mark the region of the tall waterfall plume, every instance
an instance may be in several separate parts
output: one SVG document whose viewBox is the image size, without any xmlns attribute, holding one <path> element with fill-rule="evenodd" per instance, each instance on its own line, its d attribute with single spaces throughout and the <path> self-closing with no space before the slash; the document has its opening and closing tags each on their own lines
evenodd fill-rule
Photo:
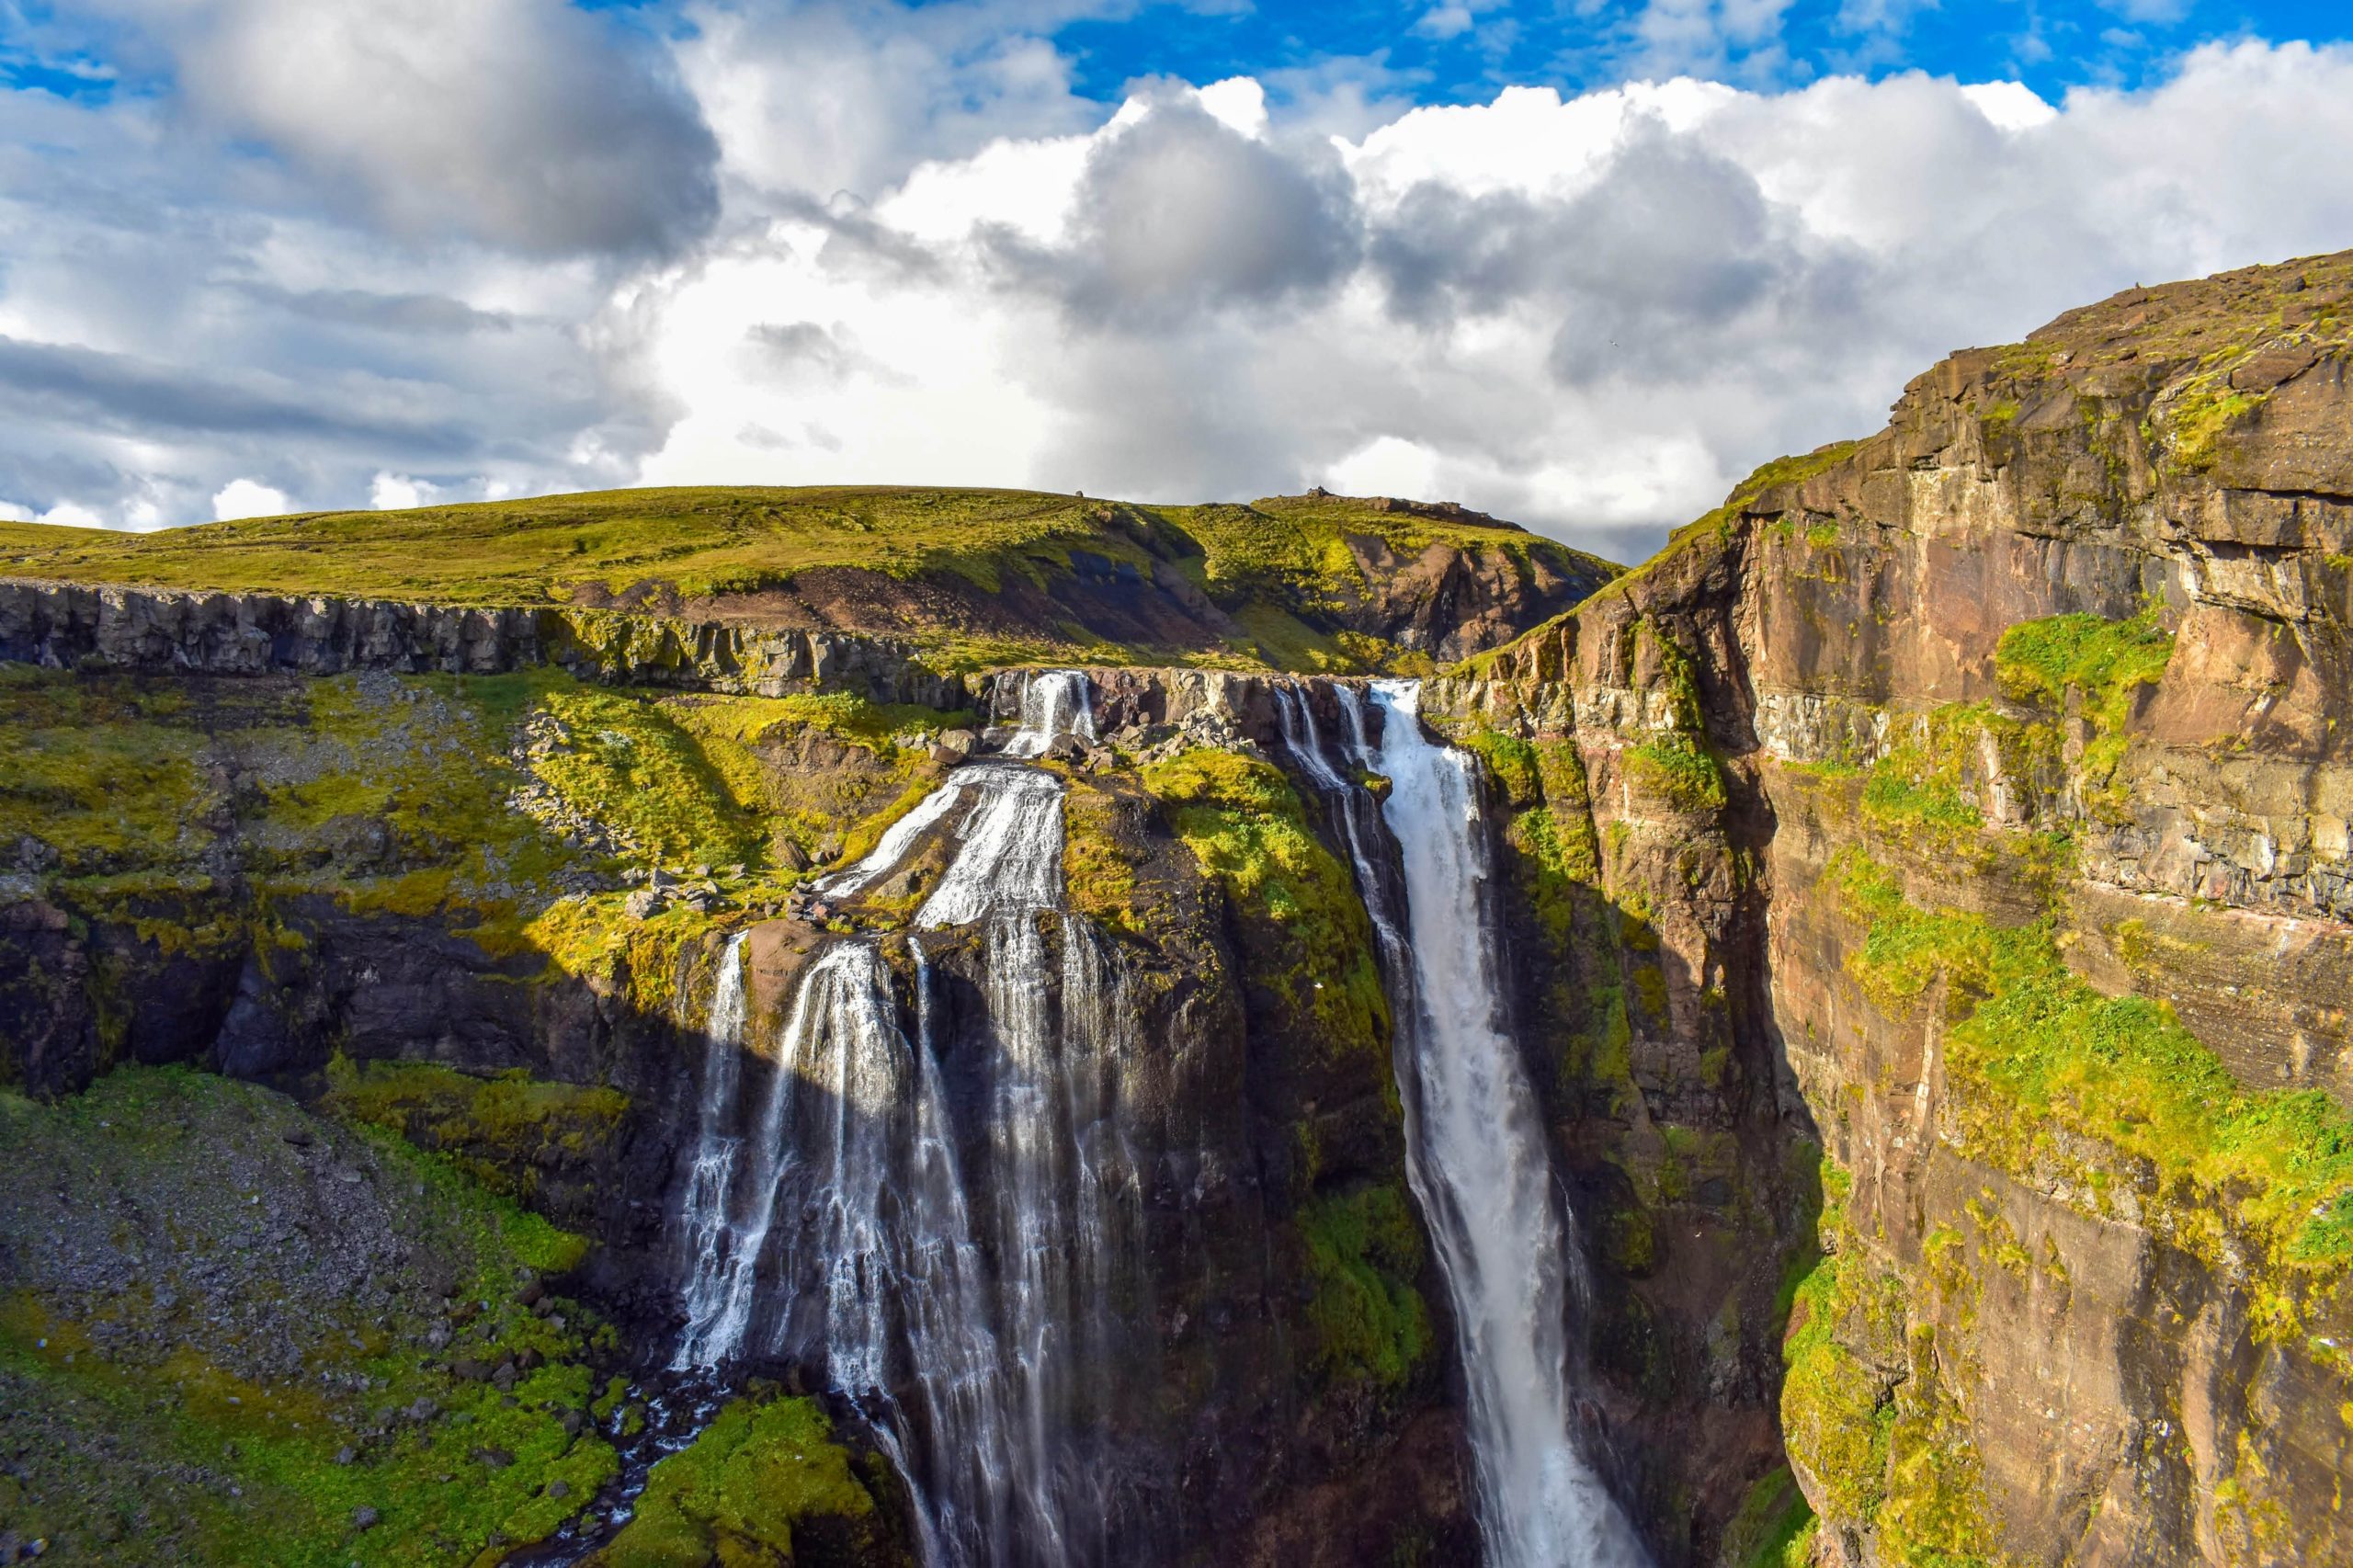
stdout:
<svg viewBox="0 0 2353 1568">
<path fill-rule="evenodd" d="M 1302 692 L 1281 691 L 1278 709 L 1288 749 L 1338 815 L 1380 941 L 1395 1024 L 1394 1062 L 1406 1122 L 1409 1180 L 1428 1226 L 1451 1301 L 1464 1377 L 1482 1530 L 1493 1568 L 1642 1568 L 1649 1559 L 1618 1506 L 1576 1446 L 1567 1316 L 1578 1267 L 1569 1246 L 1571 1217 L 1554 1185 L 1534 1095 L 1508 1030 L 1497 934 L 1485 894 L 1490 869 L 1476 775 L 1468 754 L 1430 742 L 1418 719 L 1418 683 L 1383 680 L 1371 686 L 1381 721 L 1377 744 L 1354 687 L 1335 687 L 1355 762 L 1389 777 L 1392 793 L 1378 806 L 1388 833 L 1370 831 L 1371 795 L 1334 769 Z"/>
</svg>

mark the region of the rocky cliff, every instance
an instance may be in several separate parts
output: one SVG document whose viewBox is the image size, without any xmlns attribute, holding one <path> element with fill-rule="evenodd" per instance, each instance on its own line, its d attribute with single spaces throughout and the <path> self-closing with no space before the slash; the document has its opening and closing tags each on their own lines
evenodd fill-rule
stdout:
<svg viewBox="0 0 2353 1568">
<path fill-rule="evenodd" d="M 2353 1562 L 2338 1498 L 2353 1460 L 2353 1163 L 2347 693 L 2353 690 L 2353 258 L 2328 258 L 2119 296 L 2006 348 L 1961 353 L 1911 384 L 1881 435 L 1768 466 L 1648 564 L 1530 631 L 1571 589 L 1466 516 L 1310 498 L 1168 518 L 1014 508 L 987 526 L 1086 531 L 997 582 L 1086 630 L 1192 604 L 1205 661 L 1326 670 L 1474 654 L 1427 685 L 1425 716 L 1481 760 L 1516 1028 L 1576 1218 L 1587 1448 L 1665 1565 Z M 765 1094 L 800 975 L 846 940 L 876 944 L 898 1017 L 968 1064 L 997 1039 L 986 942 L 909 932 L 949 863 L 931 839 L 854 898 L 818 886 L 1008 733 L 1026 680 L 961 645 L 846 633 L 835 610 L 976 594 L 979 576 L 835 578 L 797 555 L 786 587 L 679 573 L 636 592 L 640 540 L 536 608 L 305 594 L 299 523 L 216 550 L 160 545 L 178 589 L 100 589 L 120 562 L 63 561 L 0 590 L 0 708 L 19 760 L 0 788 L 0 1051 L 12 1148 L 93 1147 L 115 1186 L 145 1192 L 257 1116 L 293 1153 L 247 1176 L 272 1258 L 323 1224 L 381 1229 L 381 1322 L 340 1324 L 385 1362 L 280 1364 L 238 1336 L 313 1281 L 218 1262 L 256 1220 L 226 1207 L 181 1230 L 115 1221 L 48 1191 L 0 1249 L 0 1374 L 40 1420 L 0 1492 L 0 1528 L 196 1551 L 135 1516 L 140 1477 L 209 1497 L 206 1529 L 230 1529 L 249 1492 L 306 1551 L 527 1551 L 514 1561 L 712 1561 L 793 1540 L 797 1561 L 884 1562 L 913 1549 L 904 1504 L 862 1417 L 786 1356 L 710 1389 L 655 1375 L 680 1321 L 676 1219 L 722 952 L 743 937 L 751 1010 L 745 1096 Z M 1045 927 L 1051 1010 L 1092 952 L 1114 965 L 1142 1247 L 1117 1278 L 1129 1354 L 1099 1393 L 1108 1508 L 1120 1560 L 1352 1563 L 1476 1560 L 1445 1297 L 1408 1187 L 1379 949 L 1333 800 L 1301 766 L 1293 726 L 1343 726 L 1330 679 L 1137 665 L 1135 644 L 1086 669 L 1095 730 L 1036 760 L 1061 786 L 1070 927 Z M 665 1418 L 715 1434 L 649 1484 L 643 1526 L 610 1538 L 577 1500 L 635 1484 Z M 426 1501 L 478 1454 L 573 1467 L 460 1511 Z M 454 1208 L 413 1235 L 369 1205 L 422 1148 Z M 501 1365 L 551 1425 L 486 1444 Z M 125 1140 L 105 1096 L 165 1104 L 184 1142 Z M 169 1271 L 206 1283 L 197 1322 L 124 1291 Z M 546 524 L 551 561 L 605 549 L 595 507 Z M 395 1420 L 361 1386 L 285 1403 L 320 1369 L 397 1386 Z M 579 1239 L 499 1252 L 517 1204 Z M 290 1094 L 215 1104 L 188 1062 Z M 309 1424 L 299 1440 L 219 1403 L 229 1387 Z M 438 1296 L 441 1272 L 500 1271 L 496 1290 Z M 288 581 L 208 585 L 229 558 Z M 40 1238 L 82 1226 L 92 1244 L 60 1263 Z"/>
<path fill-rule="evenodd" d="M 1790 1213 L 1819 1206 L 1822 1261 L 1793 1279 L 1779 1421 L 1795 1475 L 1820 1517 L 1815 1559 L 1839 1562 L 2279 1562 L 2353 1560 L 2337 1504 L 2353 1455 L 2347 1412 L 2353 1120 L 2348 1121 L 2346 696 L 2353 514 L 2353 261 L 2337 256 L 2131 293 L 2062 318 L 2016 347 L 1959 354 L 1908 386 L 1884 434 L 1768 468 L 1648 566 L 1452 688 L 1465 721 L 1573 743 L 1605 846 L 1603 888 L 1654 922 L 1664 1008 L 1631 1032 L 1646 1118 L 1779 1138 L 1744 1168 Z M 1759 1235 L 1729 1244 L 1676 1227 L 1664 1270 L 1630 1269 L 1637 1299 L 1674 1292 L 1673 1273 L 1749 1263 L 1737 1322 L 1754 1324 Z M 1586 1156 L 1611 1177 L 1644 1154 L 1640 1117 Z M 1573 1110 L 1563 1134 L 1595 1144 Z"/>
</svg>

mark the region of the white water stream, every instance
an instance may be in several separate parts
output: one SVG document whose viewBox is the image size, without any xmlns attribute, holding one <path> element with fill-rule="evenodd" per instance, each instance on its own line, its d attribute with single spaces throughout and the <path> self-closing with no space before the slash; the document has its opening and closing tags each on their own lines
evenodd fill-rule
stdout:
<svg viewBox="0 0 2353 1568">
<path fill-rule="evenodd" d="M 1122 1067 L 1140 1049 L 1129 978 L 1094 930 L 1065 909 L 1062 781 L 1015 761 L 961 767 L 858 864 L 826 880 L 829 893 L 851 894 L 884 876 L 930 831 L 949 835 L 954 856 L 914 920 L 913 958 L 913 1040 L 879 937 L 846 937 L 823 949 L 802 971 L 761 1106 L 740 1105 L 745 992 L 740 936 L 723 953 L 711 1009 L 697 1141 L 681 1216 L 689 1321 L 675 1365 L 711 1367 L 757 1350 L 823 1367 L 828 1385 L 859 1407 L 911 1487 L 927 1565 L 1085 1564 L 1109 1561 L 1118 1486 L 1099 1439 L 1118 1368 L 1136 1358 L 1112 1306 L 1123 1280 L 1140 1278 L 1141 1181 L 1122 1116 Z M 1577 1446 L 1572 1416 L 1572 1219 L 1553 1183 L 1534 1097 L 1507 1028 L 1475 770 L 1468 756 L 1427 738 L 1414 682 L 1380 682 L 1378 745 L 1354 687 L 1335 687 L 1346 733 L 1327 741 L 1302 688 L 1278 688 L 1278 712 L 1289 753 L 1335 812 L 1374 922 L 1392 997 L 1411 1178 L 1455 1308 L 1483 1535 L 1494 1568 L 1643 1568 L 1648 1558 Z M 1008 756 L 1038 756 L 1057 734 L 1095 735 L 1083 674 L 1026 676 Z M 979 1028 L 940 1038 L 934 942 L 977 942 Z M 1334 758 L 1388 775 L 1392 790 L 1381 803 Z M 966 1089 L 950 1093 L 949 1053 L 959 1051 Z M 981 1125 L 960 1138 L 957 1106 Z"/>
<path fill-rule="evenodd" d="M 917 1039 L 907 1040 L 880 940 L 859 937 L 831 945 L 804 970 L 780 1043 L 773 1089 L 745 1136 L 729 1133 L 741 1047 L 741 938 L 724 955 L 713 1011 L 699 1140 L 680 1224 L 691 1255 L 678 1366 L 717 1366 L 756 1347 L 824 1368 L 827 1384 L 859 1405 L 911 1486 L 926 1564 L 1060 1564 L 1107 1561 L 1112 1494 L 1105 1457 L 1091 1446 L 1114 1377 L 1109 1291 L 1139 1233 L 1141 1188 L 1119 1119 L 1118 1062 L 1131 1046 L 1127 981 L 1088 926 L 1063 911 L 1062 781 L 1017 763 L 981 762 L 963 767 L 826 889 L 846 895 L 881 878 L 936 826 L 956 845 L 949 867 L 914 920 L 922 933 L 977 926 L 989 1058 L 977 1065 L 983 1120 L 977 1169 L 965 1167 L 935 1024 L 935 971 L 922 936 L 910 937 Z M 1023 723 L 1005 751 L 1036 756 L 1060 733 L 1094 737 L 1086 681 L 1079 672 L 1041 672 L 1023 681 Z"/>
<path fill-rule="evenodd" d="M 1372 797 L 1333 768 L 1302 693 L 1282 692 L 1279 710 L 1289 750 L 1339 814 L 1381 942 L 1395 1021 L 1395 1062 L 1407 1125 L 1408 1173 L 1448 1285 L 1465 1381 L 1482 1528 L 1493 1568 L 1644 1568 L 1649 1556 L 1576 1444 L 1573 1424 L 1568 1308 L 1575 1275 L 1566 1206 L 1555 1189 L 1533 1091 L 1508 1030 L 1495 926 L 1486 906 L 1488 855 L 1476 773 L 1469 755 L 1429 741 L 1418 719 L 1418 683 L 1388 680 L 1372 684 L 1382 720 L 1376 747 L 1353 687 L 1335 687 L 1356 762 L 1390 778 L 1392 791 L 1380 809 L 1390 834 L 1371 834 L 1363 817 Z M 1393 870 L 1381 838 L 1392 838 L 1399 858 Z"/>
</svg>

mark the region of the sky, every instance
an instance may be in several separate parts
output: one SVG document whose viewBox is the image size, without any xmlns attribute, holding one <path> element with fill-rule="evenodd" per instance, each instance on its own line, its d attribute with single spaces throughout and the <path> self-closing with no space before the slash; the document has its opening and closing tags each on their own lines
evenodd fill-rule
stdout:
<svg viewBox="0 0 2353 1568">
<path fill-rule="evenodd" d="M 2134 285 L 2353 245 L 2353 6 L 2268 0 L 91 0 L 73 6 L 0 0 L 0 517 L 140 529 L 293 510 L 403 506 L 649 483 L 1010 484 L 1172 503 L 1328 489 L 1459 501 L 1622 560 L 1639 559 L 1760 461 L 1877 428 L 1906 381 L 1954 348 L 2015 340 L 2060 312 Z"/>
</svg>

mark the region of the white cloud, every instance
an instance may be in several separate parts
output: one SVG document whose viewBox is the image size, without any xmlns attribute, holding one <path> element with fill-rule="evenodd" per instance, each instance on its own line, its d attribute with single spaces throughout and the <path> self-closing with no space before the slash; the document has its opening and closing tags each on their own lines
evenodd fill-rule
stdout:
<svg viewBox="0 0 2353 1568">
<path fill-rule="evenodd" d="M 405 510 L 433 505 L 441 494 L 441 486 L 412 477 L 381 471 L 374 476 L 369 488 L 369 506 L 377 510 Z"/>
<path fill-rule="evenodd" d="M 1445 4 L 1432 7 L 1418 19 L 1412 30 L 1424 36 L 1442 40 L 1454 39 L 1470 30 L 1474 24 L 1474 17 L 1467 6 L 1461 4 Z"/>
<path fill-rule="evenodd" d="M 174 56 L 182 97 L 208 123 L 262 140 L 324 181 L 332 199 L 356 200 L 400 232 L 422 235 L 468 233 L 529 253 L 661 251 L 702 228 L 717 211 L 712 172 L 718 148 L 689 101 L 662 75 L 656 57 L 622 48 L 599 19 L 562 0 L 109 0 L 107 7 L 142 18 Z"/>
<path fill-rule="evenodd" d="M 1382 435 L 1333 463 L 1325 472 L 1324 485 L 1342 494 L 1419 497 L 1440 494 L 1442 455 L 1434 449 L 1396 436 Z"/>
<path fill-rule="evenodd" d="M 252 479 L 239 477 L 226 484 L 212 496 L 213 518 L 222 521 L 251 517 L 281 516 L 294 511 L 295 507 L 285 493 Z"/>
<path fill-rule="evenodd" d="M 1489 104 L 1419 109 L 1336 145 L 1298 137 L 1279 117 L 1253 136 L 1157 87 L 1087 135 L 1003 140 L 968 159 L 937 159 L 870 207 L 767 228 L 627 299 L 653 381 L 685 415 L 640 473 L 647 481 L 963 481 L 1188 500 L 1305 488 L 1435 493 L 1631 554 L 1708 506 L 1758 460 L 1875 428 L 1904 380 L 1957 346 L 2002 341 L 2124 285 L 2327 248 L 2353 232 L 2353 169 L 2290 151 L 2353 137 L 2353 51 L 2247 45 L 2191 54 L 2175 79 L 2142 92 L 2079 90 L 2052 106 L 2016 84 L 1961 85 L 1913 74 L 1763 94 L 1680 79 L 1563 98 L 1547 90 L 1506 89 Z M 756 322 L 789 328 L 753 353 L 745 334 Z M 1018 244 L 991 216 L 1016 213 Z"/>
<path fill-rule="evenodd" d="M 1251 77 L 1232 77 L 1199 88 L 1196 96 L 1208 114 L 1242 136 L 1253 139 L 1262 138 L 1267 131 L 1269 119 L 1264 87 Z"/>
<path fill-rule="evenodd" d="M 824 0 L 785 7 L 756 7 L 728 0 L 702 0 L 687 7 L 695 30 L 676 49 L 682 72 L 723 149 L 725 175 L 753 200 L 792 195 L 824 201 L 842 193 L 874 199 L 926 158 L 965 156 L 995 138 L 1074 132 L 1094 125 L 1100 111 L 1072 93 L 1069 63 L 1040 29 L 1089 7 L 1083 4 L 978 4 L 904 6 L 881 0 Z"/>
<path fill-rule="evenodd" d="M 2196 51 L 2154 86 L 2040 100 L 2019 84 L 1837 77 L 1779 92 L 1677 77 L 1576 95 L 1509 87 L 1484 103 L 1412 109 L 1378 62 L 1139 89 L 1117 110 L 1076 97 L 1051 30 L 1097 0 L 994 0 L 908 8 L 882 0 L 819 0 L 785 9 L 691 0 L 692 31 L 665 42 L 691 104 L 672 97 L 655 51 L 551 0 L 488 0 L 478 16 L 432 6 L 418 38 L 485 40 L 476 57 L 426 58 L 391 40 L 385 66 L 479 138 L 429 168 L 382 105 L 318 127 L 218 97 L 293 69 L 238 42 L 285 0 L 109 0 L 149 17 L 190 99 L 123 93 L 102 106 L 0 93 L 0 489 L 18 513 L 142 526 L 289 506 L 393 506 L 643 482 L 1017 483 L 1172 501 L 1255 495 L 1315 484 L 1455 498 L 1622 555 L 1639 554 L 1762 459 L 1874 428 L 1904 380 L 1955 346 L 2001 341 L 2120 286 L 2340 246 L 2353 232 L 2353 165 L 2310 151 L 2353 142 L 2353 51 L 2254 44 Z M 664 153 L 613 144 L 533 84 L 484 108 L 483 66 L 542 36 L 563 92 L 622 71 Z M 1682 0 L 1652 7 L 1662 40 L 1769 53 L 1785 8 L 1768 0 Z M 358 47 L 426 0 L 368 0 L 294 20 L 290 37 Z M 710 228 L 648 186 L 681 170 L 679 190 L 719 193 Z M 377 80 L 323 42 L 322 83 Z M 678 157 L 694 123 L 711 127 L 718 168 Z M 542 136 L 571 156 L 530 191 Z M 225 149 L 211 131 L 233 124 L 269 146 Z M 228 62 L 218 85 L 190 74 L 207 49 Z M 306 83 L 283 97 L 331 120 Z"/>
<path fill-rule="evenodd" d="M 2054 108 L 2021 82 L 1997 81 L 1961 86 L 1961 95 L 1982 113 L 1990 123 L 2004 131 L 2025 131 L 2046 124 L 2058 115 Z"/>
<path fill-rule="evenodd" d="M 55 526 L 92 528 L 108 527 L 107 519 L 94 510 L 72 502 L 63 502 L 36 516 L 30 508 L 13 505 L 0 506 L 0 516 L 10 521 L 33 522 Z"/>
</svg>

